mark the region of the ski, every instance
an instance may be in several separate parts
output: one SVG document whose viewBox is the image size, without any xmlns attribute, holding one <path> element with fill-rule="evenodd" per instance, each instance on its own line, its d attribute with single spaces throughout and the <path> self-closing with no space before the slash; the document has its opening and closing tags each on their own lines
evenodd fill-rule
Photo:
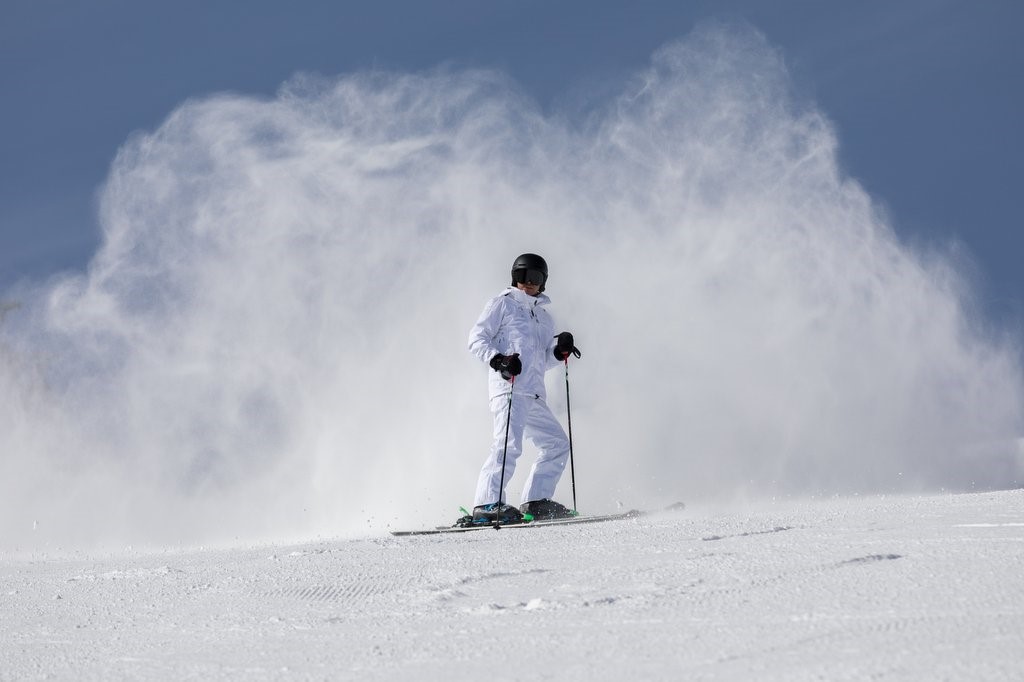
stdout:
<svg viewBox="0 0 1024 682">
<path fill-rule="evenodd" d="M 565 518 L 553 519 L 540 519 L 519 523 L 507 524 L 497 523 L 490 523 L 467 526 L 441 526 L 430 529 L 389 531 L 395 536 L 433 535 L 442 534 L 471 532 L 489 529 L 497 530 L 502 529 L 534 528 L 604 522 L 639 518 L 650 512 L 635 510 L 613 514 L 587 516 L 583 515 Z"/>
</svg>

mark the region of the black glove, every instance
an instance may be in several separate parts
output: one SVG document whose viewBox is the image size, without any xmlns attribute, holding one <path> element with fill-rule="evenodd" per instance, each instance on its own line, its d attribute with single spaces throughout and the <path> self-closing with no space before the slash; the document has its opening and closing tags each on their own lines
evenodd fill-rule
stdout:
<svg viewBox="0 0 1024 682">
<path fill-rule="evenodd" d="M 569 332 L 561 332 L 556 336 L 557 342 L 553 352 L 556 359 L 563 361 L 567 359 L 570 354 L 574 355 L 577 359 L 581 357 L 581 352 L 574 345 L 574 340 L 573 335 Z"/>
<path fill-rule="evenodd" d="M 511 380 L 512 377 L 519 375 L 522 371 L 522 364 L 518 353 L 507 356 L 500 354 L 495 355 L 489 362 L 490 367 L 496 371 L 500 372 L 501 376 L 507 380 Z"/>
</svg>

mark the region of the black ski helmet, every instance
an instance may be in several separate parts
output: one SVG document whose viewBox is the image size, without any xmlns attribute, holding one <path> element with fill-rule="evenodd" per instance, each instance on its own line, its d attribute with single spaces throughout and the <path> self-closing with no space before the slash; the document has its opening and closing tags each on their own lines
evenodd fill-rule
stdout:
<svg viewBox="0 0 1024 682">
<path fill-rule="evenodd" d="M 530 271 L 542 273 L 542 280 L 540 283 L 540 292 L 544 291 L 546 282 L 548 277 L 548 267 L 545 259 L 536 254 L 530 253 L 526 253 L 517 257 L 514 262 L 511 269 L 512 279 L 512 287 L 521 282 L 526 282 Z"/>
</svg>

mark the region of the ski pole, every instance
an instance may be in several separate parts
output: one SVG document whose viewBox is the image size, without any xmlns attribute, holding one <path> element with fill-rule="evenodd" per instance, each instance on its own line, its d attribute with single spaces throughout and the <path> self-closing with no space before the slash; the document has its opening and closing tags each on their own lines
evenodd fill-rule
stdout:
<svg viewBox="0 0 1024 682">
<path fill-rule="evenodd" d="M 500 510 L 504 491 L 504 482 L 506 461 L 508 441 L 511 418 L 511 412 L 515 375 L 512 375 L 510 379 L 510 386 L 508 408 L 506 418 L 506 426 L 502 462 L 499 491 L 498 492 L 498 510 Z"/>
<path fill-rule="evenodd" d="M 568 433 L 569 445 L 570 467 L 571 480 L 573 503 L 573 510 L 575 513 L 578 509 L 577 505 L 575 479 L 574 469 L 573 446 L 570 400 L 568 370 L 569 361 L 567 355 L 564 360 L 565 365 L 566 401 L 567 411 Z"/>
</svg>

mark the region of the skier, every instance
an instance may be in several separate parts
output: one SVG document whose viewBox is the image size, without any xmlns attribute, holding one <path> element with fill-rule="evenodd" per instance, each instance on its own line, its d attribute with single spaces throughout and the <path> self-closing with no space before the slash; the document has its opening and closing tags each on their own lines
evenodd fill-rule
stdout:
<svg viewBox="0 0 1024 682">
<path fill-rule="evenodd" d="M 516 258 L 512 266 L 512 284 L 488 302 L 469 335 L 469 351 L 495 371 L 489 375 L 489 396 L 494 426 L 494 439 L 479 476 L 472 517 L 474 523 L 521 523 L 525 514 L 548 519 L 572 516 L 576 513 L 551 499 L 569 456 L 569 442 L 564 431 L 545 401 L 544 372 L 567 359 L 570 354 L 581 357 L 570 332 L 554 333 L 554 323 L 545 308 L 551 300 L 544 293 L 548 272 L 546 261 L 538 255 L 527 253 Z M 540 453 L 530 472 L 524 488 L 520 509 L 505 503 L 503 486 L 509 483 L 522 450 L 524 436 L 538 448 Z"/>
</svg>

